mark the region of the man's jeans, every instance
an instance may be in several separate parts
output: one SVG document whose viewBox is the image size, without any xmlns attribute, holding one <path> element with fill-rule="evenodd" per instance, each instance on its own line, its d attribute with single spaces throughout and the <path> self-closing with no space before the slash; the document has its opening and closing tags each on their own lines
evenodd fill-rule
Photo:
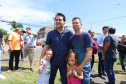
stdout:
<svg viewBox="0 0 126 84">
<path fill-rule="evenodd" d="M 126 54 L 119 53 L 119 59 L 121 64 L 122 70 L 125 70 L 125 66 L 124 61 L 124 59 L 126 64 Z"/>
<path fill-rule="evenodd" d="M 113 68 L 114 64 L 114 62 L 117 60 L 113 58 L 105 58 L 105 70 L 107 74 L 109 82 L 109 84 L 115 84 L 115 73 Z"/>
<path fill-rule="evenodd" d="M 84 78 L 81 82 L 81 84 L 90 84 L 90 78 L 91 70 L 91 66 L 87 67 L 84 67 L 83 70 L 83 74 Z"/>
<path fill-rule="evenodd" d="M 67 73 L 66 69 L 66 65 L 61 65 L 63 66 L 57 65 L 55 65 L 51 64 L 51 74 L 50 75 L 49 84 L 54 84 L 54 82 L 56 75 L 58 69 L 59 69 L 61 78 L 61 84 L 67 84 L 67 80 L 66 73 Z"/>
<path fill-rule="evenodd" d="M 98 54 L 99 58 L 98 71 L 99 75 L 103 75 L 101 74 L 105 73 L 104 60 L 101 60 L 102 56 L 102 53 L 100 51 Z"/>
<path fill-rule="evenodd" d="M 0 50 L 0 75 L 1 73 L 1 58 L 2 50 Z"/>
</svg>

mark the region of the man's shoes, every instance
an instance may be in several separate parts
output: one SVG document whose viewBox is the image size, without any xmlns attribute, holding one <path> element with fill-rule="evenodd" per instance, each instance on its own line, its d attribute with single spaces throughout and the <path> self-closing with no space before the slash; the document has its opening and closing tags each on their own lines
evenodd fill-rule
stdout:
<svg viewBox="0 0 126 84">
<path fill-rule="evenodd" d="M 5 79 L 5 76 L 4 76 L 0 74 L 0 79 Z"/>
<path fill-rule="evenodd" d="M 10 68 L 7 72 L 7 73 L 11 72 Z"/>
<path fill-rule="evenodd" d="M 19 69 L 15 69 L 19 71 L 22 69 L 18 68 Z"/>
<path fill-rule="evenodd" d="M 102 75 L 107 76 L 104 72 Z"/>
<path fill-rule="evenodd" d="M 36 71 L 32 68 L 29 69 L 33 72 Z"/>
<path fill-rule="evenodd" d="M 98 75 L 99 77 L 105 80 L 105 77 L 101 75 Z"/>
</svg>

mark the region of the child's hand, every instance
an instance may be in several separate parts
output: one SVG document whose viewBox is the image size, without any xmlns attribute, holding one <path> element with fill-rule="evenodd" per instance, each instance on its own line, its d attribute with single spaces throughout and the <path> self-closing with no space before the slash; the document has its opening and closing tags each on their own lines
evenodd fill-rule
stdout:
<svg viewBox="0 0 126 84">
<path fill-rule="evenodd" d="M 39 65 L 45 65 L 44 60 L 42 59 Z"/>
<path fill-rule="evenodd" d="M 73 73 L 73 74 L 76 78 L 78 76 L 77 72 L 74 68 Z"/>
<path fill-rule="evenodd" d="M 73 69 L 69 70 L 68 74 L 71 76 L 72 74 L 72 70 Z"/>
<path fill-rule="evenodd" d="M 44 67 L 44 65 L 40 65 L 39 68 L 39 69 L 43 69 Z"/>
</svg>

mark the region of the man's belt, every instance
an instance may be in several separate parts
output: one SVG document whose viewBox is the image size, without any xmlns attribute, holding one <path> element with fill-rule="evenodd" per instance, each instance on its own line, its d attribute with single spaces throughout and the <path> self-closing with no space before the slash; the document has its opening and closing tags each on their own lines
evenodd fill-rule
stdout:
<svg viewBox="0 0 126 84">
<path fill-rule="evenodd" d="M 34 47 L 28 47 L 31 48 L 36 48 L 36 46 L 32 46 Z"/>
</svg>

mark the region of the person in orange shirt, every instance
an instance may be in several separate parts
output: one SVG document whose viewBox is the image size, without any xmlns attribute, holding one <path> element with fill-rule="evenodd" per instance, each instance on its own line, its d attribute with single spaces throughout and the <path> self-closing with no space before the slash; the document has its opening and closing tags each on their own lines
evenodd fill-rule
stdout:
<svg viewBox="0 0 126 84">
<path fill-rule="evenodd" d="M 10 53 L 10 57 L 9 66 L 9 70 L 6 72 L 11 72 L 9 71 L 13 70 L 13 60 L 15 56 L 15 70 L 20 70 L 18 66 L 19 62 L 19 58 L 21 50 L 21 45 L 20 47 L 21 39 L 21 28 L 16 28 L 15 32 L 10 33 L 9 36 L 8 40 Z"/>
</svg>

